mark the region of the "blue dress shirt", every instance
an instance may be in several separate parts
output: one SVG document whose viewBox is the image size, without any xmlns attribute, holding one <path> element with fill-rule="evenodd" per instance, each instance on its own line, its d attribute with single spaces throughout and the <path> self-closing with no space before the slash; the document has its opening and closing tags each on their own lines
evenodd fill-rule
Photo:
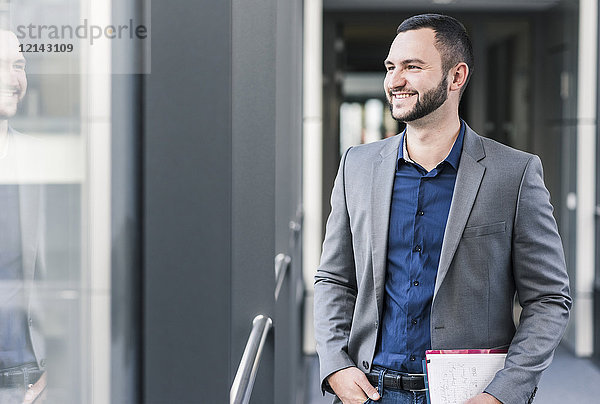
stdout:
<svg viewBox="0 0 600 404">
<path fill-rule="evenodd" d="M 444 233 L 453 193 L 457 171 L 460 159 L 465 129 L 465 124 L 461 120 L 461 130 L 447 158 L 429 172 L 409 158 L 406 152 L 405 139 L 406 130 L 403 132 L 393 187 L 388 238 L 387 267 L 382 324 L 373 363 L 386 368 L 412 373 L 422 373 L 422 361 L 425 356 L 425 350 L 430 349 L 430 313 Z"/>
</svg>

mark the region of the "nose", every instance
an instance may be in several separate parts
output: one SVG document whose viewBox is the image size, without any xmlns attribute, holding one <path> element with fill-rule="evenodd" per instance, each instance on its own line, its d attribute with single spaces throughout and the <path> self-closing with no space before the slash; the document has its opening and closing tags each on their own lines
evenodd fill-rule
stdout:
<svg viewBox="0 0 600 404">
<path fill-rule="evenodd" d="M 389 87 L 392 88 L 401 88 L 405 86 L 406 84 L 406 79 L 401 69 L 396 69 L 390 73 L 389 82 Z"/>
<path fill-rule="evenodd" d="M 0 84 L 4 85 L 13 86 L 18 85 L 18 72 L 9 65 L 4 63 L 0 63 Z"/>
</svg>

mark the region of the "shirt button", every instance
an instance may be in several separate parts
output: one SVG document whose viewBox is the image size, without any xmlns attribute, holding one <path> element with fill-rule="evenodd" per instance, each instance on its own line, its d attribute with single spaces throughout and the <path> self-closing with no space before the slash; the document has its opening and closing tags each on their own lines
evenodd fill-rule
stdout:
<svg viewBox="0 0 600 404">
<path fill-rule="evenodd" d="M 420 216 L 423 216 L 424 214 L 424 212 L 422 211 L 418 211 L 418 213 L 416 213 Z"/>
<path fill-rule="evenodd" d="M 411 360 L 409 361 L 415 361 L 416 359 L 414 355 L 411 355 L 409 359 Z"/>
<path fill-rule="evenodd" d="M 378 322 L 376 321 L 374 325 L 375 325 L 375 329 L 379 328 L 378 327 Z"/>
<path fill-rule="evenodd" d="M 369 366 L 369 363 L 367 361 L 363 361 L 362 364 L 365 369 L 368 370 Z"/>
<path fill-rule="evenodd" d="M 415 280 L 414 282 L 413 280 L 413 285 L 415 286 L 419 286 L 419 281 Z"/>
<path fill-rule="evenodd" d="M 416 245 L 414 248 L 414 252 L 419 252 L 421 251 L 421 247 L 420 245 Z"/>
<path fill-rule="evenodd" d="M 414 325 L 415 325 L 419 322 L 415 319 L 414 319 L 410 322 Z"/>
</svg>

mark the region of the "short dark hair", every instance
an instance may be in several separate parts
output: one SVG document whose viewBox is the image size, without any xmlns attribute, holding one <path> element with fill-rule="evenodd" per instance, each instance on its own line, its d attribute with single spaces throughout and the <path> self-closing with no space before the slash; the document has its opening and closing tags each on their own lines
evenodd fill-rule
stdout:
<svg viewBox="0 0 600 404">
<path fill-rule="evenodd" d="M 466 63 L 469 68 L 469 73 L 463 91 L 468 83 L 474 68 L 474 59 L 472 45 L 471 41 L 462 23 L 450 16 L 430 13 L 413 16 L 403 21 L 397 28 L 397 34 L 403 32 L 425 28 L 430 28 L 434 30 L 436 41 L 435 45 L 440 53 L 442 60 L 442 68 L 446 72 L 461 62 Z"/>
</svg>

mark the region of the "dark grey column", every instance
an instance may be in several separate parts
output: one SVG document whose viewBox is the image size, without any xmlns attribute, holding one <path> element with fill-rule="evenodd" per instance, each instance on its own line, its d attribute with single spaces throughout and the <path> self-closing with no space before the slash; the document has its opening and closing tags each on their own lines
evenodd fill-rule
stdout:
<svg viewBox="0 0 600 404">
<path fill-rule="evenodd" d="M 232 353 L 231 364 L 234 369 L 239 363 L 252 319 L 259 313 L 273 317 L 275 280 L 273 266 L 275 251 L 275 141 L 276 93 L 275 89 L 276 71 L 276 24 L 277 2 L 273 0 L 259 0 L 251 2 L 234 0 L 232 14 L 232 177 L 232 303 Z M 256 403 L 273 403 L 274 340 L 271 332 L 264 351 L 251 402 Z"/>
<path fill-rule="evenodd" d="M 274 403 L 306 404 L 303 394 L 306 389 L 302 364 L 302 306 L 304 287 L 302 272 L 301 247 L 301 219 L 302 115 L 303 17 L 303 0 L 282 1 L 277 3 L 276 64 L 276 126 L 275 141 L 276 153 L 275 168 L 275 248 L 277 254 L 282 253 L 290 257 L 291 261 L 278 298 L 275 304 L 274 317 L 275 360 L 274 369 Z"/>
<path fill-rule="evenodd" d="M 167 2 L 152 2 L 152 73 L 144 77 L 144 192 L 144 232 L 143 403 L 165 403 L 228 402 L 231 375 L 232 215 L 232 140 L 231 107 L 234 96 L 232 92 L 231 1 L 187 1 L 175 0 Z"/>
<path fill-rule="evenodd" d="M 152 7 L 152 73 L 144 78 L 143 209 L 143 403 L 183 402 L 227 402 L 230 388 L 255 316 L 261 313 L 274 318 L 275 331 L 269 336 L 260 365 L 252 399 L 253 403 L 286 402 L 297 393 L 291 382 L 300 380 L 300 304 L 294 292 L 301 275 L 298 245 L 288 223 L 295 218 L 300 199 L 301 65 L 301 0 L 280 4 L 275 0 L 244 1 L 232 0 L 220 2 L 153 2 Z M 274 296 L 274 257 L 279 251 L 292 256 L 293 269 L 276 307 Z"/>
</svg>

